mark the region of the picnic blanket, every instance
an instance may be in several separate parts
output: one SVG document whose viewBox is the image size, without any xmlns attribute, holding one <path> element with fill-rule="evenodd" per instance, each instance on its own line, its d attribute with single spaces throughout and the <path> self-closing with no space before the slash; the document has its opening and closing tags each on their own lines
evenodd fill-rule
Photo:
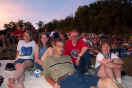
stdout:
<svg viewBox="0 0 132 88">
<path fill-rule="evenodd" d="M 40 78 L 35 78 L 35 76 L 31 75 L 30 72 L 26 72 L 25 75 L 26 75 L 24 85 L 25 83 L 25 88 L 52 88 L 46 81 L 44 78 L 44 76 L 38 77 Z M 2 63 L 2 67 L 0 67 L 0 75 L 1 75 L 5 78 L 4 81 L 4 82 L 0 88 L 8 88 L 7 84 L 8 82 L 8 77 L 12 77 L 14 72 L 15 71 L 6 71 L 5 69 L 6 63 L 8 63 L 12 61 L 10 60 L 0 60 L 0 63 Z"/>
<path fill-rule="evenodd" d="M 34 76 L 29 73 L 31 72 L 26 72 L 25 75 L 26 75 L 24 85 L 25 83 L 25 88 L 52 88 L 51 85 L 48 84 L 44 78 L 44 76 L 42 76 L 38 78 L 37 78 Z M 6 64 L 12 62 L 12 60 L 0 60 L 0 62 L 2 65 L 2 67 L 0 67 L 0 75 L 1 75 L 5 78 L 4 82 L 0 88 L 8 88 L 7 84 L 8 82 L 7 78 L 8 80 L 8 77 L 12 77 L 14 72 L 15 71 L 6 71 L 5 68 Z M 132 88 L 132 77 L 128 76 L 124 76 L 126 77 L 123 77 L 123 81 L 127 86 L 128 88 Z"/>
</svg>

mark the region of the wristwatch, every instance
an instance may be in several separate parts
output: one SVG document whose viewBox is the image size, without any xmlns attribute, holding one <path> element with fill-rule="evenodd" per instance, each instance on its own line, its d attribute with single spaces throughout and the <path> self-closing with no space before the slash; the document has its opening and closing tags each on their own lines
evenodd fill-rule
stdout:
<svg viewBox="0 0 132 88">
<path fill-rule="evenodd" d="M 77 55 L 80 57 L 82 57 L 82 55 L 80 54 Z"/>
</svg>

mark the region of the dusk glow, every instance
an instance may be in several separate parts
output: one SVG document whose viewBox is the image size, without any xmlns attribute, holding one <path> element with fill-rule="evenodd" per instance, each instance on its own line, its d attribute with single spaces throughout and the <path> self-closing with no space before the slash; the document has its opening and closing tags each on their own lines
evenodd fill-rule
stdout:
<svg viewBox="0 0 132 88">
<path fill-rule="evenodd" d="M 2 29 L 4 24 L 7 23 L 11 21 L 16 21 L 21 19 L 25 21 L 32 21 L 30 22 L 35 23 L 39 21 L 40 20 L 45 22 L 45 23 L 50 21 L 54 19 L 61 19 L 65 18 L 65 17 L 70 15 L 70 16 L 74 15 L 75 12 L 80 5 L 88 5 L 88 4 L 93 2 L 96 0 L 0 0 L 0 29 Z"/>
</svg>

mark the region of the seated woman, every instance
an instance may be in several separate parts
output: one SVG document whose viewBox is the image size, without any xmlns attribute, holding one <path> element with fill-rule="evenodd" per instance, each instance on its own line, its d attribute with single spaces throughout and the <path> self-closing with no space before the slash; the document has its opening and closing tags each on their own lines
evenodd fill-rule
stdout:
<svg viewBox="0 0 132 88">
<path fill-rule="evenodd" d="M 51 41 L 51 47 L 48 48 L 42 56 L 41 58 L 43 62 L 44 60 L 44 59 L 48 57 L 48 56 L 52 56 L 53 54 L 54 49 L 53 51 L 53 49 L 55 41 Z"/>
<path fill-rule="evenodd" d="M 41 33 L 39 38 L 39 42 L 40 43 L 36 44 L 35 49 L 35 65 L 34 63 L 35 68 L 41 70 L 42 71 L 43 70 L 42 66 L 42 62 L 41 58 L 42 56 L 45 52 L 49 46 L 49 41 L 48 43 L 49 38 L 48 34 L 44 33 Z"/>
<path fill-rule="evenodd" d="M 120 83 L 122 82 L 121 78 L 121 74 L 123 61 L 121 59 L 120 60 L 118 56 L 110 52 L 111 46 L 110 48 L 110 44 L 106 41 L 102 43 L 101 48 L 101 52 L 97 54 L 99 55 L 96 56 L 96 63 L 95 67 L 97 72 L 98 77 L 103 78 L 109 78 L 113 80 L 114 81 L 116 81 Z"/>
<path fill-rule="evenodd" d="M 14 74 L 13 77 L 8 79 L 8 88 L 17 88 L 15 87 L 17 83 L 19 87 L 20 88 L 24 88 L 24 80 L 25 76 L 24 73 L 26 69 L 32 67 L 33 65 L 33 59 L 34 53 L 35 43 L 32 39 L 32 35 L 31 32 L 27 31 L 25 32 L 24 33 L 24 37 L 23 35 L 24 40 L 19 40 L 17 47 L 17 52 L 16 56 L 15 67 L 16 69 Z"/>
<path fill-rule="evenodd" d="M 90 76 L 82 74 L 81 75 L 78 71 L 77 73 L 72 62 L 72 58 L 71 60 L 70 56 L 64 55 L 64 42 L 61 40 L 56 40 L 55 44 L 53 48 L 53 54 L 52 56 L 48 56 L 48 57 L 44 59 L 43 65 L 44 71 L 44 75 L 47 82 L 54 88 L 89 88 L 92 86 L 97 86 L 98 78 L 99 77 L 94 76 Z M 95 87 L 91 87 L 93 88 L 95 88 Z"/>
</svg>

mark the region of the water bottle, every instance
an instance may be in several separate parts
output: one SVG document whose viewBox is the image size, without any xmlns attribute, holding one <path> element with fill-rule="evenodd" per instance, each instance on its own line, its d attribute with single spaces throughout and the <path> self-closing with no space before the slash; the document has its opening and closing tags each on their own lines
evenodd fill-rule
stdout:
<svg viewBox="0 0 132 88">
<path fill-rule="evenodd" d="M 41 77 L 40 76 L 40 72 L 42 72 L 38 69 L 37 68 L 34 72 L 34 76 L 37 78 Z"/>
</svg>

